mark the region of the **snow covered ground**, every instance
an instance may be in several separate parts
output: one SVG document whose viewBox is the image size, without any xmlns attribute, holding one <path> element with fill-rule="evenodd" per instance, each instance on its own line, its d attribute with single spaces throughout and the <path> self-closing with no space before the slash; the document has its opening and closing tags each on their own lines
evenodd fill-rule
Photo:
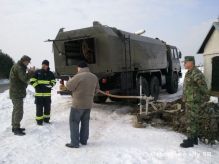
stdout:
<svg viewBox="0 0 219 164">
<path fill-rule="evenodd" d="M 219 145 L 212 146 L 201 144 L 192 148 L 186 149 L 179 148 L 179 145 L 185 137 L 183 134 L 177 133 L 169 129 L 159 129 L 148 126 L 145 128 L 133 128 L 133 122 L 135 117 L 129 114 L 133 107 L 112 103 L 102 105 L 94 104 L 91 114 L 90 129 L 90 138 L 87 146 L 82 146 L 78 149 L 68 149 L 65 144 L 70 141 L 69 134 L 69 126 L 68 122 L 71 103 L 71 96 L 61 96 L 56 94 L 56 89 L 54 89 L 52 99 L 52 124 L 40 127 L 35 124 L 35 116 L 34 93 L 32 88 L 28 86 L 27 95 L 24 106 L 24 117 L 21 125 L 26 128 L 26 136 L 16 136 L 12 134 L 10 124 L 11 120 L 12 104 L 9 98 L 8 90 L 0 94 L 0 164 L 60 164 L 68 164 L 72 163 L 87 164 L 143 164 L 182 164 L 186 163 L 201 164 L 219 164 Z M 180 96 L 179 92 L 174 96 Z M 170 100 L 172 95 L 166 95 L 166 97 L 170 96 Z"/>
<path fill-rule="evenodd" d="M 7 79 L 0 79 L 0 93 L 1 93 L 8 89 L 9 87 L 9 80 Z"/>
<path fill-rule="evenodd" d="M 3 84 L 9 84 L 9 80 L 7 79 L 0 79 L 0 85 Z"/>
</svg>

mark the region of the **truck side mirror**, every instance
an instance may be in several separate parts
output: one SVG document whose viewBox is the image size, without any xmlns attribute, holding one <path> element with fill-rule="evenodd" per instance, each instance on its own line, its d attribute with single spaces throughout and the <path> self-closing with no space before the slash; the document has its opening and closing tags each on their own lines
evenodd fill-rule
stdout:
<svg viewBox="0 0 219 164">
<path fill-rule="evenodd" d="M 182 55 L 180 51 L 179 52 L 179 57 L 181 60 Z"/>
</svg>

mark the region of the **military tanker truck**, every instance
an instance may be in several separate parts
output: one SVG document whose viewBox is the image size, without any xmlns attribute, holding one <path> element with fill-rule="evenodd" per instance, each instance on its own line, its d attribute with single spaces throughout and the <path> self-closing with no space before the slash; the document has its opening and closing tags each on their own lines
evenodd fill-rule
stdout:
<svg viewBox="0 0 219 164">
<path fill-rule="evenodd" d="M 139 80 L 141 75 L 143 90 L 143 94 L 148 96 L 150 95 L 156 98 L 158 98 L 161 88 L 166 89 L 168 93 L 173 93 L 177 92 L 178 86 L 178 81 L 181 76 L 181 70 L 179 58 L 181 58 L 181 52 L 174 46 L 169 45 L 157 38 L 151 38 L 137 34 L 123 31 L 113 27 L 102 25 L 98 22 L 93 22 L 93 26 L 86 28 L 69 31 L 65 31 L 61 28 L 54 40 L 48 40 L 53 42 L 53 46 L 55 65 L 55 70 L 58 76 L 61 80 L 61 83 L 64 84 L 64 80 L 68 80 L 68 76 L 74 76 L 77 72 L 77 66 L 80 62 L 85 61 L 87 62 L 91 71 L 98 76 L 101 90 L 108 91 L 113 94 L 124 95 L 139 95 Z M 95 96 L 95 102 L 106 102 L 107 97 L 99 94 Z M 69 91 L 63 90 L 58 93 L 64 94 Z M 111 100 L 116 100 L 115 98 Z"/>
</svg>

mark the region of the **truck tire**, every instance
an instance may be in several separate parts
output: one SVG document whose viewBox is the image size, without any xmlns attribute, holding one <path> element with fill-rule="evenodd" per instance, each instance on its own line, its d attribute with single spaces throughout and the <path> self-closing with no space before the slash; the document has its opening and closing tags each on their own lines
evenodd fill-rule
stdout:
<svg viewBox="0 0 219 164">
<path fill-rule="evenodd" d="M 167 92 L 171 94 L 176 93 L 178 89 L 178 83 L 179 79 L 177 74 L 175 73 L 174 72 L 170 78 L 169 83 L 167 85 Z"/>
<path fill-rule="evenodd" d="M 149 84 L 148 83 L 147 79 L 144 77 L 142 77 L 142 89 L 143 95 L 150 96 Z M 137 91 L 137 95 L 141 95 L 139 94 L 140 90 L 140 78 L 138 78 L 137 81 L 137 87 L 136 85 Z"/>
<path fill-rule="evenodd" d="M 159 79 L 155 76 L 153 76 L 150 83 L 150 88 L 151 96 L 154 97 L 155 100 L 157 100 L 159 96 L 160 90 L 160 84 Z"/>
<path fill-rule="evenodd" d="M 99 103 L 97 104 L 104 103 L 105 103 L 107 98 L 107 96 L 100 96 L 96 95 L 98 96 L 94 96 L 94 103 Z"/>
</svg>

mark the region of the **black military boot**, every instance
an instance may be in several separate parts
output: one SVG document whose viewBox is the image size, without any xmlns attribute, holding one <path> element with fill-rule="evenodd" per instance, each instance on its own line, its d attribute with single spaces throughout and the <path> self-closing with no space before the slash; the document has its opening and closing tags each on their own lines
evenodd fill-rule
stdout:
<svg viewBox="0 0 219 164">
<path fill-rule="evenodd" d="M 49 120 L 51 119 L 47 118 L 44 118 L 44 122 L 50 124 L 50 121 Z"/>
<path fill-rule="evenodd" d="M 19 128 L 20 130 L 24 132 L 25 130 L 25 128 Z M 16 128 L 12 128 L 12 132 L 14 132 L 14 129 Z"/>
<path fill-rule="evenodd" d="M 81 142 L 80 140 L 81 145 L 87 145 L 87 142 Z"/>
<path fill-rule="evenodd" d="M 194 139 L 190 138 L 188 138 L 188 139 L 184 141 L 184 142 L 180 144 L 180 147 L 185 148 L 193 147 L 194 145 Z"/>
<path fill-rule="evenodd" d="M 77 146 L 79 145 L 75 146 L 70 143 L 68 143 L 64 146 L 71 148 L 79 148 L 79 146 Z"/>
<path fill-rule="evenodd" d="M 198 137 L 194 137 L 196 138 L 193 138 L 193 143 L 194 145 L 198 145 Z M 189 140 L 189 138 L 188 138 L 184 140 L 182 141 L 185 142 Z"/>
<path fill-rule="evenodd" d="M 23 132 L 20 128 L 15 128 L 13 129 L 14 135 L 22 136 L 26 134 L 27 133 Z"/>
<path fill-rule="evenodd" d="M 37 120 L 37 125 L 42 126 L 43 124 L 43 120 Z"/>
</svg>

